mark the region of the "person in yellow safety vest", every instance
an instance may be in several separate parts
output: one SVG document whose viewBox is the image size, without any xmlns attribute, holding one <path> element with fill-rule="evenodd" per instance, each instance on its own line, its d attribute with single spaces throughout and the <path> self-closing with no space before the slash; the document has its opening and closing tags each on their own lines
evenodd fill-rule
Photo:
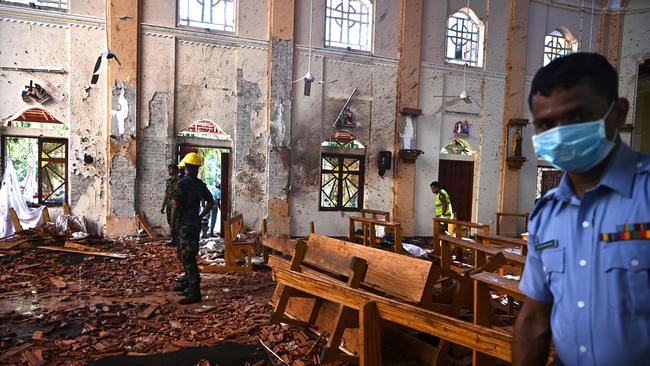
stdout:
<svg viewBox="0 0 650 366">
<path fill-rule="evenodd" d="M 435 217 L 450 219 L 452 218 L 452 206 L 451 202 L 450 197 L 447 191 L 443 189 L 437 181 L 435 181 L 430 184 L 431 191 L 435 196 Z M 447 231 L 447 223 L 441 223 L 441 231 Z"/>
</svg>

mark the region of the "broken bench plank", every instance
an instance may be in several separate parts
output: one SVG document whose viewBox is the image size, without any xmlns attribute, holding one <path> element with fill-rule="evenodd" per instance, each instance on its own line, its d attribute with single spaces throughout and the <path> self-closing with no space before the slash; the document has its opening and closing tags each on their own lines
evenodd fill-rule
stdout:
<svg viewBox="0 0 650 366">
<path fill-rule="evenodd" d="M 149 305 L 144 311 L 137 316 L 141 319 L 147 319 L 157 310 L 160 305 L 155 303 L 150 305 Z"/>
<path fill-rule="evenodd" d="M 124 259 L 129 257 L 129 254 L 124 254 L 107 252 L 97 251 L 88 251 L 77 249 L 64 247 L 48 246 L 38 246 L 37 248 L 55 251 L 60 251 L 88 255 L 101 256 L 119 259 Z"/>
<path fill-rule="evenodd" d="M 59 276 L 60 277 L 51 277 L 49 278 L 53 285 L 58 289 L 64 289 L 67 287 L 67 283 L 63 280 L 63 278 Z"/>
</svg>

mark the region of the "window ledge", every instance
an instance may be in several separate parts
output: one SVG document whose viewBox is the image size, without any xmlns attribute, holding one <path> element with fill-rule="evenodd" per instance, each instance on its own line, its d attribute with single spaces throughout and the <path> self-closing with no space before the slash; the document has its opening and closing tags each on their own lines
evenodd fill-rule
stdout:
<svg viewBox="0 0 650 366">
<path fill-rule="evenodd" d="M 364 148 L 355 148 L 337 147 L 333 147 L 321 146 L 321 153 L 325 153 L 338 154 L 346 155 L 365 156 L 366 154 L 366 149 Z"/>
<path fill-rule="evenodd" d="M 175 27 L 181 29 L 192 31 L 199 33 L 210 34 L 220 35 L 237 36 L 237 31 L 230 31 L 208 28 L 201 27 L 179 24 L 177 23 Z"/>
</svg>

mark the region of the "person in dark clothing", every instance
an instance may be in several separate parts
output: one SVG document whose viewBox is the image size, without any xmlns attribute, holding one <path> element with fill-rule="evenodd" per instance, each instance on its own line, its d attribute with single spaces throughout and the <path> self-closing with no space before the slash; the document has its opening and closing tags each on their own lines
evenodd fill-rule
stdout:
<svg viewBox="0 0 650 366">
<path fill-rule="evenodd" d="M 200 276 L 196 258 L 198 254 L 199 239 L 202 219 L 208 215 L 214 203 L 212 195 L 203 181 L 198 178 L 198 172 L 203 160 L 197 153 L 188 153 L 183 160 L 186 175 L 178 181 L 178 187 L 173 197 L 172 218 L 172 234 L 178 235 L 180 257 L 185 273 L 185 283 L 179 283 L 180 287 L 186 286 L 182 293 L 183 297 L 178 304 L 189 304 L 201 301 L 200 286 Z M 201 201 L 206 202 L 199 214 Z"/>
</svg>

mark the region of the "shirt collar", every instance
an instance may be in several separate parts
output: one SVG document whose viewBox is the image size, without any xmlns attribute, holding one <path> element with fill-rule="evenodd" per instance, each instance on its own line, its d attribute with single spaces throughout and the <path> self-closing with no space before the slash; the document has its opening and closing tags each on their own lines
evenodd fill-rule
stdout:
<svg viewBox="0 0 650 366">
<path fill-rule="evenodd" d="M 627 197 L 631 196 L 633 183 L 636 167 L 636 163 L 638 159 L 638 154 L 624 143 L 621 142 L 614 150 L 609 160 L 598 185 L 592 189 L 596 189 L 601 186 L 605 186 Z M 569 177 L 565 172 L 562 176 L 560 183 L 554 191 L 554 195 L 561 200 L 570 201 L 574 195 Z"/>
</svg>

